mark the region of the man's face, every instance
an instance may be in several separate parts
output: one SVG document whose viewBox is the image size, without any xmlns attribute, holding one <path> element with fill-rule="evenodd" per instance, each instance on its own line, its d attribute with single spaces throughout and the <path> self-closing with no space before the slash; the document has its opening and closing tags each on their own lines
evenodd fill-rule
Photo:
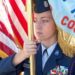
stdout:
<svg viewBox="0 0 75 75">
<path fill-rule="evenodd" d="M 34 13 L 34 32 L 36 39 L 40 40 L 41 41 L 49 39 L 56 36 L 53 35 L 56 35 L 56 27 L 54 21 L 52 17 L 52 15 L 50 11 L 45 11 L 47 12 L 39 13 Z"/>
</svg>

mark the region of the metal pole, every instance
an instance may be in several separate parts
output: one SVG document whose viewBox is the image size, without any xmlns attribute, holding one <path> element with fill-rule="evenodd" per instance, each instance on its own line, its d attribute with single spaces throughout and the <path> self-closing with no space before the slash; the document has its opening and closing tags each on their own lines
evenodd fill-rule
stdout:
<svg viewBox="0 0 75 75">
<path fill-rule="evenodd" d="M 34 40 L 34 34 L 33 29 L 32 16 L 32 0 L 27 0 L 27 7 L 28 19 L 28 34 L 29 40 Z M 30 75 L 35 75 L 35 59 L 33 55 L 31 55 L 30 58 Z"/>
</svg>

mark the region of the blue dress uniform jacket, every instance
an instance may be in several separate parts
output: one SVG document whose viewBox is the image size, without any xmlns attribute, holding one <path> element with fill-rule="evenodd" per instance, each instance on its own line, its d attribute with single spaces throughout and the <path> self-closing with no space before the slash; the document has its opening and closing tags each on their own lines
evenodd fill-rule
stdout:
<svg viewBox="0 0 75 75">
<path fill-rule="evenodd" d="M 68 75 L 75 75 L 75 57 L 73 57 L 70 65 Z"/>
<path fill-rule="evenodd" d="M 2 60 L 0 57 L 0 75 L 19 75 L 20 72 L 22 67 L 21 68 L 21 64 L 15 67 L 12 62 L 14 55 L 11 56 Z"/>
<path fill-rule="evenodd" d="M 49 58 L 46 64 L 45 65 L 44 69 L 42 71 L 42 55 L 41 46 L 39 43 L 37 50 L 37 54 L 35 55 L 36 65 L 36 75 L 48 75 L 52 74 L 51 71 L 55 70 L 55 67 L 57 71 L 58 69 L 57 70 L 58 66 L 57 68 L 58 65 L 60 69 L 66 69 L 64 68 L 62 67 L 66 67 L 67 70 L 68 68 L 71 60 L 72 59 L 66 56 L 62 53 L 61 49 L 57 43 L 57 45 L 53 52 Z M 0 62 L 0 75 L 19 75 L 17 74 L 21 71 L 22 67 L 22 64 L 17 66 L 16 68 L 12 63 L 12 60 L 14 56 L 14 55 L 10 57 L 2 60 Z M 24 65 L 23 63 L 25 74 L 26 75 L 30 75 L 29 70 L 30 72 L 29 65 L 29 60 L 27 60 L 29 59 L 25 60 Z"/>
</svg>

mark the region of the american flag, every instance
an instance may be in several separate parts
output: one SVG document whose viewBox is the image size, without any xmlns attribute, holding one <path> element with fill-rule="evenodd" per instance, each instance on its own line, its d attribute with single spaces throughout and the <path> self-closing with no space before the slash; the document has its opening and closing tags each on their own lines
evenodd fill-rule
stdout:
<svg viewBox="0 0 75 75">
<path fill-rule="evenodd" d="M 28 31 L 27 28 L 28 30 L 27 23 L 27 14 L 25 10 L 26 6 L 26 0 L 0 0 L 0 57 L 2 57 L 3 58 L 8 56 L 14 53 L 15 51 L 16 53 L 20 50 L 17 48 L 22 48 L 23 47 L 23 43 L 25 40 L 26 38 L 27 40 L 27 35 Z"/>
</svg>

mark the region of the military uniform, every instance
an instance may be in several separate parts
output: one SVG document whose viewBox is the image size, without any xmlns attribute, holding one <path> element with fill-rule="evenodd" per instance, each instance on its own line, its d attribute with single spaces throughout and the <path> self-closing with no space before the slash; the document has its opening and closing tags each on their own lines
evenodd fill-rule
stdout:
<svg viewBox="0 0 75 75">
<path fill-rule="evenodd" d="M 42 71 L 42 49 L 40 44 L 39 43 L 37 50 L 38 51 L 36 55 L 36 75 L 48 75 L 57 74 L 58 75 L 60 73 L 62 75 L 67 75 L 68 69 L 71 59 L 71 58 L 68 57 L 63 54 L 61 49 L 58 44 L 56 46 L 54 50 L 46 63 L 44 68 Z M 22 70 L 24 70 L 25 74 L 26 75 L 30 75 L 29 60 L 28 59 L 24 61 L 24 63 L 19 65 L 15 67 L 12 63 L 12 58 L 13 60 L 14 55 L 10 57 L 8 57 L 8 58 L 1 61 L 0 62 L 0 75 L 18 75 L 18 73 Z"/>
<path fill-rule="evenodd" d="M 71 58 L 63 54 L 63 53 L 59 45 L 60 44 L 57 44 L 52 53 L 48 59 L 43 69 L 42 68 L 42 49 L 41 44 L 38 44 L 37 47 L 37 54 L 35 55 L 36 67 L 36 75 L 55 75 L 53 74 L 58 75 L 67 75 L 68 69 L 71 59 Z M 2 60 L 0 58 L 0 75 L 18 75 L 21 70 L 24 70 L 25 74 L 26 75 L 30 75 L 30 64 L 28 59 L 26 60 L 22 63 L 21 64 L 16 66 L 16 68 L 12 63 L 12 62 L 14 55 L 11 56 L 7 58 Z M 46 11 L 51 10 L 49 5 L 47 1 L 48 0 L 36 0 L 35 2 L 36 4 L 34 8 L 34 11 L 37 13 L 41 13 Z"/>
<path fill-rule="evenodd" d="M 75 75 L 75 57 L 73 57 L 70 65 L 68 75 Z"/>
</svg>

